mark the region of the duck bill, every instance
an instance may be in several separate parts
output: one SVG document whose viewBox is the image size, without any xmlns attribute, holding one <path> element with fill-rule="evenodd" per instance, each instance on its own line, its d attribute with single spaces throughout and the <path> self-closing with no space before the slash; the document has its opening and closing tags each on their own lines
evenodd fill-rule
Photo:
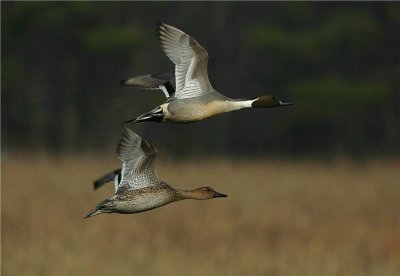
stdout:
<svg viewBox="0 0 400 276">
<path fill-rule="evenodd" d="M 225 194 L 220 193 L 216 192 L 215 191 L 213 198 L 223 197 L 227 197 L 227 195 Z"/>
<path fill-rule="evenodd" d="M 293 105 L 293 103 L 287 102 L 279 101 L 279 106 L 282 106 Z"/>
</svg>

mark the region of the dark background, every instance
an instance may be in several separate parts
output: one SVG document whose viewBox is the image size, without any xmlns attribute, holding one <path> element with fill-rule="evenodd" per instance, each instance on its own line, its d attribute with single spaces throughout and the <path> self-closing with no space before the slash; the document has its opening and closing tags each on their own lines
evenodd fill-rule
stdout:
<svg viewBox="0 0 400 276">
<path fill-rule="evenodd" d="M 400 4 L 392 2 L 323 3 L 309 2 L 217 2 L 24 2 L 1 2 L 2 58 L 2 150 L 45 151 L 56 153 L 113 150 L 121 134 L 121 123 L 151 109 L 164 101 L 163 93 L 118 86 L 120 79 L 148 73 L 173 72 L 174 68 L 159 46 L 155 34 L 156 23 L 160 20 L 177 27 L 196 38 L 209 52 L 209 77 L 214 89 L 232 98 L 244 98 L 273 93 L 286 101 L 295 102 L 294 106 L 271 109 L 244 110 L 217 116 L 201 122 L 184 125 L 147 123 L 131 127 L 159 148 L 165 149 L 174 157 L 230 155 L 237 156 L 332 157 L 344 155 L 356 158 L 399 155 L 400 149 Z"/>
</svg>

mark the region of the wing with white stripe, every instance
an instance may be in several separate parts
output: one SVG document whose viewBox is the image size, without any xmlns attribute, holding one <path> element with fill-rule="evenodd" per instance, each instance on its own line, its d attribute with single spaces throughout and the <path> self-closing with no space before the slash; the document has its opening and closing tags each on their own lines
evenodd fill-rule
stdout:
<svg viewBox="0 0 400 276">
<path fill-rule="evenodd" d="M 121 174 L 122 174 L 121 182 L 119 183 L 118 190 L 122 188 L 134 189 L 138 189 L 158 184 L 159 180 L 154 169 L 154 163 L 157 153 L 156 149 L 151 144 L 131 130 L 125 126 L 125 131 L 118 145 L 117 151 L 119 159 L 123 162 L 122 170 Z"/>
<path fill-rule="evenodd" d="M 175 78 L 174 74 L 170 73 L 159 73 L 157 74 L 149 74 L 135 77 L 127 79 L 121 80 L 121 85 L 131 86 L 139 88 L 146 89 L 154 90 L 161 89 L 167 98 L 173 96 L 175 92 Z"/>
<path fill-rule="evenodd" d="M 157 27 L 157 33 L 160 44 L 163 50 L 168 57 L 175 65 L 176 97 L 181 99 L 199 96 L 210 92 L 212 88 L 208 78 L 207 68 L 208 62 L 208 53 L 194 38 L 174 27 L 160 22 Z M 194 83 L 198 86 L 194 89 Z"/>
</svg>

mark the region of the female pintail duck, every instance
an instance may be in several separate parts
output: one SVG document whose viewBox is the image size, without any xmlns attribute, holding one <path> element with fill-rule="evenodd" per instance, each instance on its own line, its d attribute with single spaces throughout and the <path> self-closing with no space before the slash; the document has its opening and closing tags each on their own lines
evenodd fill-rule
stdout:
<svg viewBox="0 0 400 276">
<path fill-rule="evenodd" d="M 218 192 L 208 187 L 204 187 L 193 190 L 180 190 L 172 187 L 158 178 L 154 168 L 154 162 L 157 152 L 155 148 L 148 142 L 126 127 L 125 131 L 118 145 L 117 151 L 119 158 L 123 163 L 122 168 L 111 173 L 95 181 L 95 188 L 97 188 L 114 178 L 115 184 L 115 194 L 111 197 L 99 203 L 85 218 L 87 218 L 104 213 L 115 213 L 128 214 L 141 212 L 157 208 L 175 201 L 186 199 L 195 199 L 202 200 L 220 197 L 227 197 L 227 195 Z"/>
<path fill-rule="evenodd" d="M 126 123 L 137 123 L 145 121 L 149 121 L 179 123 L 185 123 L 198 121 L 218 114 L 251 107 L 258 108 L 269 108 L 292 104 L 283 102 L 275 96 L 271 95 L 267 96 L 262 96 L 251 99 L 233 99 L 226 97 L 215 90 L 211 85 L 207 74 L 208 55 L 207 51 L 192 37 L 178 29 L 172 26 L 160 22 L 157 26 L 157 34 L 161 47 L 170 60 L 175 64 L 175 76 L 172 74 L 157 74 L 140 76 L 121 81 L 122 84 L 147 89 L 162 89 L 167 98 L 166 102 L 152 110 L 139 116 L 135 119 L 127 121 Z"/>
</svg>

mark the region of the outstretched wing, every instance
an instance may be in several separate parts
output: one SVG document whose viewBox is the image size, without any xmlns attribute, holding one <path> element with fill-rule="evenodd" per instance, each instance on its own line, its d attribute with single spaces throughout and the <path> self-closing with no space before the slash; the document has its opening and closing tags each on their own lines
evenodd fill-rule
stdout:
<svg viewBox="0 0 400 276">
<path fill-rule="evenodd" d="M 167 24 L 159 22 L 157 26 L 157 34 L 161 47 L 170 60 L 175 64 L 176 92 L 176 98 L 181 99 L 195 97 L 211 92 L 212 88 L 209 80 L 207 71 L 208 59 L 208 53 L 196 40 L 187 34 L 176 28 Z"/>
<path fill-rule="evenodd" d="M 159 73 L 157 74 L 151 74 L 139 76 L 123 80 L 120 81 L 121 85 L 124 85 L 136 87 L 144 89 L 149 89 L 153 90 L 160 89 L 164 92 L 165 96 L 168 98 L 174 95 L 176 87 L 175 84 L 175 78 L 174 74 L 170 73 Z"/>
<path fill-rule="evenodd" d="M 98 189 L 99 188 L 105 184 L 109 182 L 117 180 L 117 185 L 120 183 L 121 177 L 121 169 L 117 169 L 112 172 L 109 173 L 96 180 L 93 182 L 94 188 L 94 189 Z M 117 176 L 117 179 L 116 178 Z"/>
<path fill-rule="evenodd" d="M 118 145 L 117 152 L 119 158 L 123 163 L 121 175 L 122 175 L 121 181 L 118 187 L 118 190 L 127 188 L 130 189 L 138 189 L 158 184 L 159 180 L 155 172 L 154 163 L 157 153 L 156 149 L 151 144 L 131 130 L 125 126 L 125 131 Z"/>
</svg>

